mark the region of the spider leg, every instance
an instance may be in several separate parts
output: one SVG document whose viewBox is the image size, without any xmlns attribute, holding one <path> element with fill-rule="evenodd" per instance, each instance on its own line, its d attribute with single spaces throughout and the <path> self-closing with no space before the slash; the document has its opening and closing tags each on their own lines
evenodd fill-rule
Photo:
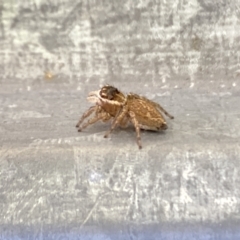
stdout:
<svg viewBox="0 0 240 240">
<path fill-rule="evenodd" d="M 127 117 L 125 118 L 122 119 L 122 120 L 119 124 L 121 128 L 127 128 L 128 126 L 129 118 Z"/>
<path fill-rule="evenodd" d="M 105 133 L 104 138 L 107 138 L 110 134 L 115 128 L 120 122 L 121 124 L 122 119 L 126 116 L 128 110 L 127 106 L 126 108 L 123 108 L 115 118 L 111 126 L 110 130 L 109 130 Z"/>
<path fill-rule="evenodd" d="M 81 132 L 82 130 L 90 125 L 95 123 L 100 120 L 105 121 L 109 120 L 111 117 L 110 115 L 105 112 L 100 113 L 102 114 L 98 114 L 94 116 L 95 117 L 89 119 L 83 126 L 78 129 L 78 132 Z"/>
<path fill-rule="evenodd" d="M 160 104 L 156 103 L 154 104 L 167 116 L 171 119 L 174 119 L 174 117 L 165 110 Z"/>
<path fill-rule="evenodd" d="M 139 124 L 137 120 L 134 112 L 130 111 L 129 114 L 131 119 L 136 131 L 137 137 L 137 143 L 140 150 L 142 147 L 141 141 L 140 130 Z"/>
<path fill-rule="evenodd" d="M 76 126 L 76 128 L 80 128 L 79 127 L 81 124 L 85 119 L 86 118 L 92 114 L 93 112 L 97 110 L 98 106 L 93 106 L 89 108 L 82 116 L 78 122 Z"/>
</svg>

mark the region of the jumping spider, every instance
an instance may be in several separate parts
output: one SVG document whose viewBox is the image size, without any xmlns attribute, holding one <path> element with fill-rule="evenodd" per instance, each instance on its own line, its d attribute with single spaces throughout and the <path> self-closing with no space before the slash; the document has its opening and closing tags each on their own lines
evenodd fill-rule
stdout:
<svg viewBox="0 0 240 240">
<path fill-rule="evenodd" d="M 112 124 L 110 129 L 105 133 L 104 137 L 107 138 L 112 131 L 119 125 L 126 128 L 129 122 L 133 124 L 135 128 L 137 136 L 137 143 L 140 149 L 142 148 L 140 133 L 140 129 L 150 130 L 154 131 L 165 130 L 167 129 L 167 124 L 161 112 L 162 112 L 171 119 L 175 118 L 171 115 L 158 104 L 146 98 L 133 93 L 131 93 L 126 96 L 116 88 L 110 85 L 106 85 L 99 90 L 90 92 L 87 99 L 96 105 L 89 108 L 82 116 L 76 126 L 79 132 L 91 124 L 93 124 L 100 120 L 106 122 L 112 119 Z M 95 116 L 91 118 L 84 124 L 80 126 L 87 117 L 89 117 L 93 113 L 95 113 Z"/>
</svg>

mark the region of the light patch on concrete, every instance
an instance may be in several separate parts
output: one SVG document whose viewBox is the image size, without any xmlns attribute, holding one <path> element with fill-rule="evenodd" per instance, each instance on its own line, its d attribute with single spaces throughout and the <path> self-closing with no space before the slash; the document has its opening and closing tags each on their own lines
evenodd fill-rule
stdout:
<svg viewBox="0 0 240 240">
<path fill-rule="evenodd" d="M 45 139 L 36 139 L 30 144 L 31 148 L 33 146 L 50 145 L 58 145 L 62 144 L 64 145 L 66 144 L 71 145 L 75 143 L 86 141 L 87 142 L 100 142 L 104 141 L 106 142 L 110 140 L 110 138 L 105 138 L 104 139 L 103 134 L 93 134 L 89 135 L 85 135 L 78 137 L 61 138 Z"/>
<path fill-rule="evenodd" d="M 11 108 L 15 108 L 19 105 L 13 104 L 12 104 L 7 107 Z"/>
<path fill-rule="evenodd" d="M 31 111 L 27 111 L 23 110 L 23 111 L 16 113 L 6 113 L 7 117 L 11 119 L 16 119 L 31 118 L 48 118 L 52 116 L 48 114 L 43 114 L 39 112 Z"/>
</svg>

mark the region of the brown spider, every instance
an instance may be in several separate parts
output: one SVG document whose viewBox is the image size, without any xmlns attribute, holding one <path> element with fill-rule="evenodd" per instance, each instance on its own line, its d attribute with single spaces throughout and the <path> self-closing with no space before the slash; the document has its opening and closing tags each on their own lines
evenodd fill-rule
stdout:
<svg viewBox="0 0 240 240">
<path fill-rule="evenodd" d="M 161 112 L 161 111 L 167 116 L 172 119 L 175 118 L 172 116 L 158 104 L 146 98 L 133 93 L 131 93 L 126 96 L 122 93 L 116 88 L 112 86 L 106 85 L 99 90 L 92 92 L 90 92 L 87 99 L 91 102 L 95 103 L 95 105 L 89 108 L 82 116 L 76 126 L 79 132 L 83 129 L 90 125 L 100 120 L 104 122 L 108 121 L 111 119 L 113 119 L 111 127 L 104 136 L 106 139 L 116 126 L 127 127 L 129 122 L 133 124 L 135 128 L 137 136 L 137 143 L 140 149 L 142 148 L 141 141 L 140 133 L 140 129 L 151 130 L 156 131 L 163 130 L 167 130 L 167 124 Z M 88 117 L 95 112 L 95 116 L 91 118 L 84 124 L 80 127 L 84 120 Z"/>
</svg>

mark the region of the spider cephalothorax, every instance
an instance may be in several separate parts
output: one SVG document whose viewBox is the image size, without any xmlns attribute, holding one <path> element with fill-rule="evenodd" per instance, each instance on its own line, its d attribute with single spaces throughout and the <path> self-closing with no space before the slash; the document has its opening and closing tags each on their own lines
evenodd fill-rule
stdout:
<svg viewBox="0 0 240 240">
<path fill-rule="evenodd" d="M 110 130 L 103 137 L 108 137 L 115 127 L 119 125 L 122 127 L 126 127 L 128 123 L 132 123 L 136 129 L 137 137 L 137 142 L 140 149 L 142 147 L 141 142 L 140 133 L 140 129 L 153 130 L 153 131 L 166 130 L 167 128 L 167 124 L 161 112 L 173 120 L 173 117 L 157 103 L 154 102 L 144 97 L 131 93 L 126 96 L 122 93 L 116 88 L 110 85 L 106 85 L 99 90 L 89 93 L 88 98 L 89 102 L 95 103 L 95 106 L 90 107 L 82 116 L 76 126 L 79 132 L 80 131 L 85 128 L 89 125 L 101 120 L 105 122 L 111 119 L 113 120 Z M 95 116 L 89 119 L 85 124 L 80 127 L 81 123 L 88 117 L 93 113 L 95 111 Z"/>
<path fill-rule="evenodd" d="M 100 89 L 100 96 L 105 99 L 111 100 L 115 100 L 120 97 L 120 99 L 125 97 L 118 89 L 112 86 L 108 85 L 105 86 Z"/>
<path fill-rule="evenodd" d="M 124 94 L 122 93 L 116 88 L 112 86 L 108 85 L 106 85 L 99 90 L 92 92 L 89 93 L 88 100 L 94 98 L 97 104 L 102 106 L 107 103 L 111 104 L 109 105 L 114 105 L 121 106 L 125 104 L 126 100 L 126 98 Z"/>
</svg>

